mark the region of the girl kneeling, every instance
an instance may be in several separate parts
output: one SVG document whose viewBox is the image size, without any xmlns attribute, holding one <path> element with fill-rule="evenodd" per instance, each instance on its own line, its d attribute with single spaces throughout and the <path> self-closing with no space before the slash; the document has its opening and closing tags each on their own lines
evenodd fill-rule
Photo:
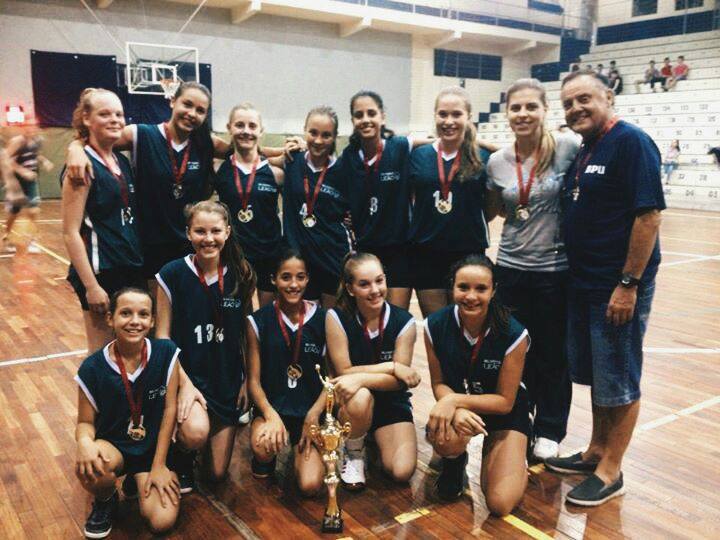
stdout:
<svg viewBox="0 0 720 540">
<path fill-rule="evenodd" d="M 529 346 L 528 333 L 496 299 L 492 262 L 483 255 L 469 255 L 456 265 L 451 274 L 453 303 L 429 316 L 425 322 L 425 341 L 433 391 L 437 402 L 431 411 L 426 436 L 442 459 L 442 470 L 437 482 L 438 493 L 441 498 L 454 499 L 462 494 L 465 467 L 468 459 L 467 446 L 473 435 L 486 435 L 483 447 L 481 486 L 489 510 L 496 515 L 507 515 L 521 500 L 527 484 L 526 451 L 530 427 L 528 411 L 527 391 L 521 381 L 525 356 Z"/>
<path fill-rule="evenodd" d="M 79 383 L 76 475 L 84 488 L 96 497 L 85 527 L 85 536 L 89 538 L 104 538 L 109 534 L 118 501 L 116 478 L 124 474 L 135 480 L 140 496 L 140 512 L 153 532 L 161 533 L 173 527 L 178 514 L 180 494 L 177 476 L 166 467 L 166 457 L 175 423 L 177 384 L 177 360 L 179 349 L 170 340 L 146 339 L 154 323 L 152 299 L 147 292 L 133 288 L 124 288 L 113 295 L 107 317 L 108 324 L 114 331 L 116 339 L 84 360 L 75 379 Z"/>
</svg>

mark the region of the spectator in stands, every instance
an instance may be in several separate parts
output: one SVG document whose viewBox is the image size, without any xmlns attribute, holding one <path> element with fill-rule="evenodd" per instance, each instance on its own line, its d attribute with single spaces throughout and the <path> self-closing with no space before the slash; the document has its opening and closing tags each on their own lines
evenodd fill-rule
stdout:
<svg viewBox="0 0 720 540">
<path fill-rule="evenodd" d="M 660 76 L 662 80 L 662 85 L 664 90 L 666 90 L 666 81 L 672 77 L 673 69 L 670 58 L 666 56 L 663 61 L 663 65 L 660 71 Z"/>
<path fill-rule="evenodd" d="M 655 84 L 660 82 L 661 88 L 664 81 L 660 76 L 660 74 L 655 65 L 655 61 L 650 59 L 649 64 L 644 73 L 644 78 L 641 80 L 636 80 L 635 85 L 637 93 L 640 93 L 640 84 L 648 84 L 653 92 L 655 92 Z"/>
<path fill-rule="evenodd" d="M 673 171 L 677 170 L 680 152 L 680 145 L 679 140 L 675 139 L 671 143 L 665 154 L 663 161 L 663 181 L 665 184 L 669 183 Z"/>
<path fill-rule="evenodd" d="M 607 71 L 602 63 L 599 63 L 595 71 L 599 74 L 607 77 L 608 75 L 608 71 Z"/>
<path fill-rule="evenodd" d="M 613 70 L 618 71 L 615 60 L 611 60 L 609 64 L 609 72 L 612 72 Z"/>
<path fill-rule="evenodd" d="M 672 76 L 666 81 L 665 86 L 666 91 L 671 89 L 675 87 L 678 81 L 686 80 L 688 76 L 690 68 L 684 61 L 684 56 L 680 55 L 678 58 L 677 63 L 672 69 Z"/>
<path fill-rule="evenodd" d="M 590 72 L 595 72 L 595 70 L 592 65 L 593 64 L 587 64 L 585 71 Z"/>
<path fill-rule="evenodd" d="M 720 167 L 720 144 L 719 146 L 711 147 L 707 153 L 707 155 L 713 155 L 715 162 L 718 167 Z"/>
<path fill-rule="evenodd" d="M 623 87 L 623 82 L 622 78 L 617 70 L 612 70 L 609 74 L 608 80 L 609 86 L 612 89 L 616 96 L 622 93 Z"/>
<path fill-rule="evenodd" d="M 570 72 L 575 72 L 580 70 L 580 65 L 577 63 L 573 63 L 570 68 Z"/>
</svg>

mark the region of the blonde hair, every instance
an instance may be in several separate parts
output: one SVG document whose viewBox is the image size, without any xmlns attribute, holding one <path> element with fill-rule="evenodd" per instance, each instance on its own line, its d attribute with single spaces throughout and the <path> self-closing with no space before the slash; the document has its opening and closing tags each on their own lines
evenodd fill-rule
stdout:
<svg viewBox="0 0 720 540">
<path fill-rule="evenodd" d="M 440 91 L 435 101 L 435 112 L 437 110 L 440 99 L 445 96 L 449 95 L 458 97 L 463 100 L 464 106 L 468 115 L 468 119 L 460 149 L 461 160 L 458 178 L 461 182 L 468 178 L 473 176 L 482 171 L 483 165 L 477 150 L 477 131 L 472 119 L 472 111 L 470 95 L 464 88 L 457 86 L 449 86 Z"/>
<path fill-rule="evenodd" d="M 555 158 L 556 142 L 551 133 L 547 130 L 543 123 L 542 131 L 539 143 L 536 171 L 538 177 L 550 168 Z M 543 106 L 547 109 L 548 105 L 545 88 L 539 80 L 532 78 L 523 78 L 514 82 L 506 91 L 506 107 L 509 108 L 512 95 L 517 92 L 523 90 L 528 89 L 536 91 Z"/>
<path fill-rule="evenodd" d="M 89 138 L 89 130 L 83 121 L 85 116 L 91 113 L 93 109 L 93 100 L 95 96 L 102 93 L 109 94 L 117 97 L 114 92 L 101 88 L 94 88 L 90 87 L 82 91 L 75 109 L 72 115 L 72 126 L 76 131 L 76 139 L 87 141 Z"/>
</svg>

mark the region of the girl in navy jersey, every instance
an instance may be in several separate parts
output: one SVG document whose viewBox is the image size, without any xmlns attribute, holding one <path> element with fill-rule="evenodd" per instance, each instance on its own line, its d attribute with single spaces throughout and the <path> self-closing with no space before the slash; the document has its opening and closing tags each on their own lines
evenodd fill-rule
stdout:
<svg viewBox="0 0 720 540">
<path fill-rule="evenodd" d="M 407 175 L 408 158 L 413 147 L 429 143 L 430 139 L 415 140 L 409 137 L 396 136 L 385 125 L 385 113 L 382 99 L 377 93 L 370 91 L 360 91 L 351 98 L 350 109 L 354 130 L 348 145 L 343 152 L 342 159 L 349 178 L 348 193 L 350 201 L 353 227 L 359 251 L 374 253 L 381 261 L 386 270 L 389 300 L 392 304 L 408 309 L 411 293 L 410 272 L 407 247 L 407 238 L 410 210 L 410 188 Z"/>
<path fill-rule="evenodd" d="M 234 106 L 230 113 L 227 127 L 232 139 L 233 152 L 220 167 L 217 173 L 216 188 L 221 202 L 228 206 L 232 219 L 232 227 L 246 256 L 256 273 L 259 304 L 263 306 L 272 301 L 275 289 L 270 278 L 281 241 L 281 226 L 278 214 L 278 197 L 284 178 L 283 170 L 270 165 L 265 157 L 260 154 L 258 143 L 263 133 L 262 120 L 259 112 L 249 102 Z"/>
<path fill-rule="evenodd" d="M 214 480 L 221 480 L 227 472 L 238 423 L 238 408 L 245 404 L 244 378 L 245 318 L 250 311 L 255 287 L 255 275 L 236 240 L 231 234 L 230 219 L 227 207 L 218 202 L 202 201 L 189 208 L 187 222 L 187 237 L 195 252 L 165 265 L 156 276 L 158 283 L 158 320 L 156 336 L 169 337 L 182 348 L 178 410 L 178 447 L 174 449 L 174 464 L 179 475 L 183 492 L 193 490 L 193 451 L 202 448 L 207 441 L 204 464 L 209 477 Z"/>
<path fill-rule="evenodd" d="M 248 388 L 254 404 L 256 415 L 251 426 L 252 471 L 256 477 L 265 478 L 274 472 L 277 453 L 289 443 L 294 449 L 294 467 L 299 489 L 307 495 L 316 493 L 323 485 L 324 467 L 321 456 L 309 437 L 310 425 L 320 425 L 320 416 L 325 406 L 325 396 L 315 366 L 324 364 L 325 342 L 325 311 L 316 304 L 302 299 L 309 278 L 304 260 L 298 251 L 290 249 L 281 255 L 272 274 L 278 300 L 263 307 L 248 317 Z"/>
<path fill-rule="evenodd" d="M 118 476 L 126 475 L 126 480 L 135 484 L 135 492 L 142 494 L 139 498 L 140 512 L 153 532 L 160 535 L 172 527 L 178 515 L 180 495 L 178 479 L 166 466 L 166 458 L 175 423 L 178 370 L 176 360 L 180 350 L 169 340 L 146 338 L 154 323 L 152 297 L 145 291 L 134 288 L 123 288 L 111 297 L 106 323 L 115 334 L 115 340 L 86 358 L 81 365 L 75 378 L 79 386 L 78 407 L 76 475 L 83 487 L 96 497 L 84 531 L 87 538 L 104 538 L 109 534 L 118 502 L 116 482 Z"/>
<path fill-rule="evenodd" d="M 172 113 L 169 121 L 159 124 L 136 124 L 125 126 L 115 148 L 121 150 L 132 150 L 136 176 L 140 230 L 144 259 L 144 274 L 147 279 L 152 279 L 157 271 L 166 263 L 192 251 L 185 235 L 185 220 L 183 212 L 186 205 L 208 198 L 212 190 L 211 180 L 214 144 L 207 121 L 207 116 L 211 102 L 210 92 L 204 85 L 194 82 L 185 82 L 180 85 L 170 103 Z M 71 178 L 79 178 L 82 184 L 88 161 L 80 153 L 77 145 L 71 143 L 68 158 L 68 167 Z"/>
<path fill-rule="evenodd" d="M 462 494 L 465 468 L 468 460 L 467 446 L 471 438 L 479 434 L 485 435 L 482 454 L 481 485 L 489 510 L 496 515 L 507 515 L 521 500 L 527 484 L 526 462 L 525 457 L 530 427 L 527 393 L 521 380 L 526 352 L 529 348 L 529 337 L 526 329 L 515 320 L 496 298 L 492 262 L 483 255 L 469 255 L 456 264 L 451 274 L 453 303 L 429 316 L 425 322 L 425 342 L 433 392 L 437 402 L 431 411 L 426 436 L 442 459 L 442 470 L 437 482 L 438 495 L 445 499 L 455 499 Z"/>
<path fill-rule="evenodd" d="M 448 300 L 448 272 L 453 264 L 470 253 L 483 253 L 489 244 L 488 231 L 484 213 L 486 182 L 485 170 L 477 152 L 475 127 L 471 119 L 471 108 L 469 94 L 461 87 L 450 87 L 441 91 L 435 101 L 435 123 L 439 139 L 434 143 L 413 150 L 410 158 L 409 175 L 414 201 L 409 233 L 411 267 L 413 271 L 413 284 L 417 292 L 422 312 L 425 316 L 445 306 Z"/>
<path fill-rule="evenodd" d="M 125 125 L 122 104 L 115 94 L 106 90 L 90 88 L 83 91 L 73 115 L 73 126 L 77 131 L 77 138 L 92 166 L 96 180 L 91 186 L 69 182 L 63 176 L 62 203 L 63 237 L 71 262 L 68 279 L 78 296 L 82 308 L 89 351 L 96 350 L 109 341 L 112 336 L 105 319 L 110 297 L 116 291 L 125 286 L 144 286 L 141 269 L 142 259 L 140 244 L 136 228 L 136 199 L 134 178 L 128 160 L 114 149 Z"/>
<path fill-rule="evenodd" d="M 364 439 L 367 432 L 372 431 L 380 452 L 383 468 L 397 482 L 407 482 L 415 470 L 417 455 L 417 444 L 408 389 L 418 385 L 421 377 L 410 367 L 416 334 L 414 320 L 410 312 L 386 302 L 387 286 L 383 268 L 375 254 L 353 253 L 346 258 L 336 307 L 328 311 L 326 326 L 329 356 L 337 377 L 333 380 L 340 407 L 340 419 L 351 421 L 352 431 L 346 442 L 341 477 L 347 489 L 362 489 L 365 484 L 364 457 Z"/>
<path fill-rule="evenodd" d="M 334 156 L 338 129 L 338 118 L 333 108 L 323 106 L 312 109 L 307 115 L 304 128 L 307 150 L 303 155 L 298 152 L 291 154 L 291 160 L 283 159 L 285 174 L 283 190 L 283 231 L 289 245 L 299 250 L 306 261 L 310 279 L 305 296 L 309 299 L 321 299 L 323 306 L 328 307 L 333 304 L 341 272 L 341 261 L 351 246 L 351 235 L 342 220 L 350 210 L 347 194 L 347 179 L 340 161 Z"/>
</svg>

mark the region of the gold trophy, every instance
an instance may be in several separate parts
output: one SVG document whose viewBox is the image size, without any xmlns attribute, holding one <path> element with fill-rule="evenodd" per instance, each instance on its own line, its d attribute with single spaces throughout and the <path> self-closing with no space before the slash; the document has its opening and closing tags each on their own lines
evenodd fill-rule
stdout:
<svg viewBox="0 0 720 540">
<path fill-rule="evenodd" d="M 322 524 L 322 533 L 337 533 L 343 531 L 343 522 L 340 508 L 337 501 L 337 488 L 339 481 L 337 472 L 338 452 L 343 440 L 350 434 L 351 426 L 348 421 L 343 426 L 332 414 L 335 400 L 334 386 L 330 381 L 329 377 L 322 377 L 320 367 L 317 363 L 315 367 L 326 392 L 326 401 L 325 418 L 320 427 L 313 425 L 309 429 L 313 441 L 320 451 L 326 468 L 326 475 L 324 481 L 328 488 L 329 499 Z"/>
</svg>

